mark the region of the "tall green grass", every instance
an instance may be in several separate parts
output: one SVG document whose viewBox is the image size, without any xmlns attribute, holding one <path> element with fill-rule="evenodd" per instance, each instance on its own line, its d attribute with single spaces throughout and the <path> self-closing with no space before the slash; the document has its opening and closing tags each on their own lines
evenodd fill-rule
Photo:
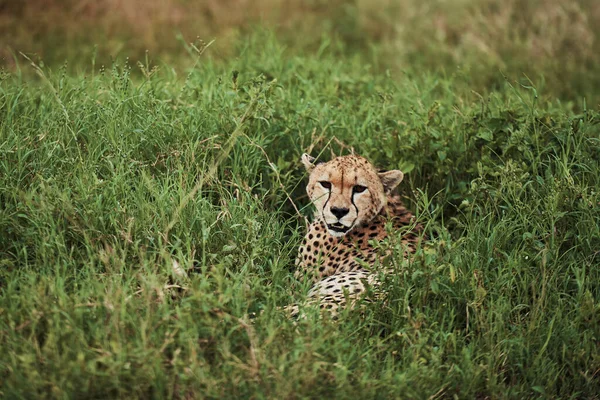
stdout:
<svg viewBox="0 0 600 400">
<path fill-rule="evenodd" d="M 17 71 L 2 75 L 0 89 L 0 393 L 3 397 L 282 398 L 328 397 L 351 398 L 512 398 L 535 397 L 592 398 L 600 392 L 600 189 L 600 115 L 594 107 L 579 113 L 530 87 L 508 81 L 485 97 L 469 91 L 468 79 L 416 72 L 377 74 L 363 56 L 341 58 L 324 42 L 318 53 L 292 53 L 267 34 L 256 34 L 238 48 L 237 57 L 220 64 L 198 55 L 193 69 L 183 76 L 167 66 L 115 64 L 105 69 L 89 67 L 80 75 L 23 64 L 39 74 L 39 80 Z M 293 262 L 310 209 L 303 189 L 305 178 L 297 160 L 305 150 L 325 158 L 353 150 L 385 168 L 402 168 L 406 174 L 401 193 L 426 227 L 430 242 L 409 261 L 403 261 L 398 236 L 389 242 L 397 274 L 387 281 L 388 298 L 369 306 L 364 316 L 349 311 L 336 323 L 310 312 L 295 326 L 276 307 L 303 299 L 308 284 L 293 280 Z M 252 323 L 248 314 L 263 311 Z M 135 68 L 143 78 L 130 78 Z"/>
<path fill-rule="evenodd" d="M 225 61 L 235 57 L 240 39 L 248 36 L 257 24 L 276 30 L 278 37 L 289 47 L 302 52 L 319 50 L 324 38 L 335 38 L 329 49 L 341 55 L 363 55 L 377 72 L 394 71 L 398 74 L 408 68 L 451 75 L 467 81 L 470 89 L 486 95 L 492 90 L 502 90 L 504 74 L 525 84 L 530 80 L 553 96 L 579 107 L 582 97 L 595 109 L 600 102 L 600 4 L 597 0 L 359 0 L 199 0 L 100 0 L 84 2 L 77 0 L 0 1 L 0 66 L 12 71 L 22 59 L 20 51 L 54 69 L 68 60 L 69 71 L 81 71 L 93 53 L 99 64 L 111 65 L 112 59 L 130 57 L 134 64 L 145 59 L 147 52 L 183 72 L 189 65 L 189 59 L 182 56 L 182 45 L 198 37 L 218 40 L 211 52 L 212 57 Z"/>
</svg>

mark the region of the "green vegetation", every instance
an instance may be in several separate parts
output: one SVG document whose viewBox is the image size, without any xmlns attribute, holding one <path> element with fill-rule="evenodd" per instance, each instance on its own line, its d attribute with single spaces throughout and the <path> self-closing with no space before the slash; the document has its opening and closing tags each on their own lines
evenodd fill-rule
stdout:
<svg viewBox="0 0 600 400">
<path fill-rule="evenodd" d="M 600 394 L 600 110 L 580 99 L 570 104 L 498 74 L 498 86 L 482 94 L 472 91 L 470 75 L 381 68 L 381 53 L 347 52 L 342 41 L 324 39 L 315 51 L 287 48 L 268 33 L 256 32 L 232 50 L 234 57 L 217 61 L 190 47 L 189 69 L 116 62 L 105 69 L 82 64 L 83 73 L 26 64 L 16 65 L 0 77 L 0 393 L 1 397 L 282 398 L 328 397 L 351 398 L 512 398 L 535 397 L 590 398 Z M 353 150 L 385 168 L 399 168 L 407 172 L 401 191 L 432 239 L 409 261 L 403 261 L 399 241 L 390 241 L 398 274 L 387 282 L 388 299 L 368 306 L 364 316 L 349 311 L 336 323 L 310 312 L 295 326 L 276 307 L 303 299 L 308 286 L 293 279 L 293 262 L 310 209 L 303 190 L 305 179 L 298 159 L 305 150 L 325 158 Z M 254 322 L 247 316 L 263 310 Z"/>
<path fill-rule="evenodd" d="M 183 44 L 197 39 L 218 40 L 210 56 L 227 62 L 237 56 L 238 43 L 249 34 L 258 22 L 275 31 L 280 42 L 301 52 L 316 52 L 324 40 L 334 38 L 331 50 L 343 56 L 350 54 L 367 55 L 374 72 L 382 73 L 389 69 L 398 74 L 406 69 L 430 71 L 439 75 L 456 75 L 467 82 L 470 89 L 482 93 L 503 88 L 503 74 L 515 79 L 532 80 L 537 88 L 564 101 L 574 101 L 579 106 L 583 97 L 594 107 L 600 103 L 600 4 L 597 0 L 263 0 L 126 0 L 30 0 L 24 1 L 0 0 L 0 65 L 10 69 L 23 60 L 19 51 L 50 66 L 58 66 L 68 59 L 70 72 L 86 69 L 93 52 L 99 65 L 110 66 L 113 59 L 129 57 L 133 65 L 146 59 L 146 51 L 182 73 L 190 66 L 189 58 L 183 57 Z"/>
</svg>

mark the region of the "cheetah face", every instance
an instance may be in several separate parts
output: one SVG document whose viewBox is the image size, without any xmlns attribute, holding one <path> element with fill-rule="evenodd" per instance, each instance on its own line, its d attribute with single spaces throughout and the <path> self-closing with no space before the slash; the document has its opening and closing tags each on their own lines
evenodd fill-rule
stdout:
<svg viewBox="0 0 600 400">
<path fill-rule="evenodd" d="M 403 172 L 396 170 L 378 173 L 372 164 L 363 157 L 353 155 L 338 157 L 328 162 L 315 164 L 315 159 L 307 154 L 302 155 L 302 161 L 310 175 L 307 187 L 307 192 L 312 202 L 316 207 L 320 217 L 325 223 L 330 234 L 335 237 L 342 237 L 354 228 L 368 223 L 379 213 L 386 203 L 386 196 L 403 180 Z"/>
</svg>

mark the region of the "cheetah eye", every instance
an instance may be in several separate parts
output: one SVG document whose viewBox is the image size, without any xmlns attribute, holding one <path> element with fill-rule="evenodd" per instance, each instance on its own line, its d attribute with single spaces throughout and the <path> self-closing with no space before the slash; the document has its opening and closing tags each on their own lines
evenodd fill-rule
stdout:
<svg viewBox="0 0 600 400">
<path fill-rule="evenodd" d="M 360 193 L 364 192 L 367 188 L 367 187 L 360 185 L 355 185 L 353 188 L 353 193 Z"/>
<path fill-rule="evenodd" d="M 326 181 L 319 181 L 319 183 L 323 188 L 327 189 L 331 189 L 331 185 L 332 186 L 330 182 Z"/>
</svg>

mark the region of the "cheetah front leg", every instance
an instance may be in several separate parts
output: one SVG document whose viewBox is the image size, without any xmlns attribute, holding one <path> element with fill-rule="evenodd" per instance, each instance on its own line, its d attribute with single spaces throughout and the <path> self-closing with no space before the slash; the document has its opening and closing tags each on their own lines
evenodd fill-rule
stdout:
<svg viewBox="0 0 600 400">
<path fill-rule="evenodd" d="M 321 310 L 329 314 L 333 319 L 337 319 L 340 310 L 346 307 L 354 307 L 361 301 L 370 301 L 364 297 L 368 287 L 377 287 L 380 282 L 376 275 L 364 270 L 337 273 L 319 281 L 312 287 L 310 291 L 304 307 L 317 307 Z M 300 305 L 294 304 L 282 308 L 291 318 L 298 319 L 300 315 Z"/>
</svg>

